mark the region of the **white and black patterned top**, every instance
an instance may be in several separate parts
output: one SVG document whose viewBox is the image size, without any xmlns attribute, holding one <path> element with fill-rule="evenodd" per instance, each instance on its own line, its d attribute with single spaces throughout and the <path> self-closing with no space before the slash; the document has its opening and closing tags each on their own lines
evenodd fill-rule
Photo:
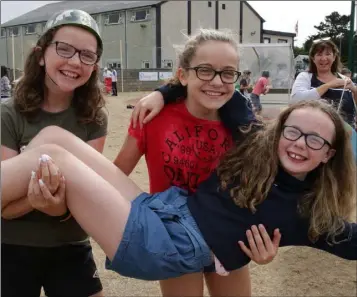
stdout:
<svg viewBox="0 0 357 297">
<path fill-rule="evenodd" d="M 294 83 L 292 90 L 290 101 L 291 103 L 303 100 L 307 100 L 322 99 L 326 100 L 335 106 L 336 110 L 341 102 L 340 113 L 346 122 L 354 128 L 356 128 L 356 123 L 355 119 L 356 115 L 356 108 L 352 92 L 350 90 L 341 88 L 330 88 L 321 98 L 316 89 L 324 83 L 319 80 L 315 74 L 310 73 L 306 72 L 301 72 L 297 77 Z M 337 74 L 338 78 L 342 78 L 342 75 Z"/>
</svg>

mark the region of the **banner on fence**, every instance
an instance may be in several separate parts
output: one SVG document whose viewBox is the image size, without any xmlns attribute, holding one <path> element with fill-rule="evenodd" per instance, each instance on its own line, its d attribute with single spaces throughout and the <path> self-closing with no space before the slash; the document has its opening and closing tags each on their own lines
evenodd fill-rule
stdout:
<svg viewBox="0 0 357 297">
<path fill-rule="evenodd" d="M 139 80 L 142 81 L 158 81 L 158 72 L 139 72 Z"/>
<path fill-rule="evenodd" d="M 159 79 L 162 80 L 166 80 L 171 78 L 173 74 L 171 73 L 173 72 L 159 72 Z"/>
</svg>

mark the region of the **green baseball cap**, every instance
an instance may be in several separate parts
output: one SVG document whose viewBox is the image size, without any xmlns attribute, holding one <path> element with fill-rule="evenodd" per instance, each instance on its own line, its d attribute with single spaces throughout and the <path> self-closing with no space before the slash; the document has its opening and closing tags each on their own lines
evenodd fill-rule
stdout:
<svg viewBox="0 0 357 297">
<path fill-rule="evenodd" d="M 85 29 L 92 33 L 97 38 L 98 46 L 103 51 L 103 43 L 100 35 L 99 28 L 96 22 L 91 15 L 84 11 L 75 9 L 70 9 L 72 10 L 67 10 L 55 13 L 50 17 L 45 26 L 43 35 L 49 30 L 60 26 L 67 25 L 77 26 Z"/>
</svg>

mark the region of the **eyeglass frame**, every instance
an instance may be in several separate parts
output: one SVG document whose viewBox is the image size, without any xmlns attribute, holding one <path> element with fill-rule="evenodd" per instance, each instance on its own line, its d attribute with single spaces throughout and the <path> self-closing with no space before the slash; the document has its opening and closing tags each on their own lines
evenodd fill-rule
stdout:
<svg viewBox="0 0 357 297">
<path fill-rule="evenodd" d="M 309 133 L 305 133 L 296 127 L 295 126 L 283 125 L 282 130 L 282 136 L 286 139 L 290 141 L 296 141 L 303 137 L 305 138 L 305 144 L 311 149 L 317 151 L 322 149 L 326 144 L 331 148 L 332 148 L 332 144 L 328 141 L 322 137 L 318 135 Z M 317 137 L 323 140 L 324 142 L 320 149 L 313 148 L 309 145 L 308 144 L 307 138 L 308 136 L 312 136 Z M 300 136 L 295 139 L 290 139 L 285 136 L 284 132 L 286 128 L 292 128 L 300 132 Z"/>
<path fill-rule="evenodd" d="M 72 45 L 65 42 L 59 41 L 54 41 L 50 43 L 50 45 L 55 44 L 55 47 L 57 55 L 63 58 L 70 59 L 72 58 L 78 53 L 79 60 L 84 64 L 90 66 L 91 66 L 97 63 L 100 57 L 99 56 L 97 53 L 87 50 L 80 50 L 78 49 Z M 74 53 L 71 57 L 67 57 L 63 56 L 58 53 L 58 49 L 57 48 L 59 43 L 64 44 L 73 48 L 74 49 Z M 96 55 L 97 58 L 93 64 L 89 64 L 82 61 L 81 57 L 81 53 L 84 52 L 88 52 Z"/>
<path fill-rule="evenodd" d="M 232 70 L 225 69 L 225 70 L 218 71 L 212 68 L 203 66 L 198 66 L 194 67 L 188 67 L 184 69 L 191 70 L 195 70 L 197 78 L 198 78 L 203 81 L 209 82 L 213 80 L 218 75 L 219 75 L 222 82 L 226 84 L 233 84 L 237 82 L 242 73 L 240 71 Z M 199 69 L 209 69 L 213 71 L 214 71 L 214 76 L 211 78 L 213 79 L 206 80 L 199 77 L 198 73 Z M 232 71 L 236 73 L 237 75 L 237 77 L 235 81 L 227 83 L 222 79 L 222 73 L 226 71 Z"/>
</svg>

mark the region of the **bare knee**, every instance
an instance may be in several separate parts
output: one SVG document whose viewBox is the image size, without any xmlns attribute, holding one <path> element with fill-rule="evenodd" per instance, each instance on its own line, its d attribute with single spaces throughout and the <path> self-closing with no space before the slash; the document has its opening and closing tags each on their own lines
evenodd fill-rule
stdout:
<svg viewBox="0 0 357 297">
<path fill-rule="evenodd" d="M 60 127 L 56 126 L 52 125 L 54 126 L 48 126 L 42 129 L 33 139 L 30 143 L 29 142 L 28 148 L 32 148 L 40 146 L 46 144 L 56 144 L 60 146 L 62 146 L 62 144 L 68 134 L 72 134 L 71 133 L 64 129 Z"/>
<path fill-rule="evenodd" d="M 46 155 L 50 156 L 52 159 L 57 160 L 65 159 L 70 153 L 66 150 L 60 146 L 56 144 L 43 144 L 33 149 L 35 150 L 41 155 L 45 154 Z"/>
</svg>

